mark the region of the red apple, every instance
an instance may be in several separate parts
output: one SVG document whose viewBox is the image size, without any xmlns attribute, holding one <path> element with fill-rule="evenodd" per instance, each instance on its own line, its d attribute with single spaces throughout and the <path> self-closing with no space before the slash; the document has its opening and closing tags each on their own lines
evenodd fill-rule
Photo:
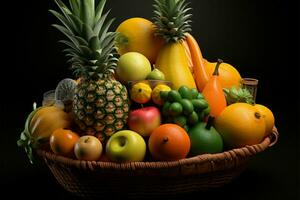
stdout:
<svg viewBox="0 0 300 200">
<path fill-rule="evenodd" d="M 130 129 L 140 134 L 141 136 L 146 137 L 150 136 L 151 133 L 154 129 L 160 125 L 161 121 L 161 117 L 159 109 L 155 107 L 151 106 L 149 107 L 141 108 L 130 112 L 129 114 L 128 121 L 128 125 Z"/>
</svg>

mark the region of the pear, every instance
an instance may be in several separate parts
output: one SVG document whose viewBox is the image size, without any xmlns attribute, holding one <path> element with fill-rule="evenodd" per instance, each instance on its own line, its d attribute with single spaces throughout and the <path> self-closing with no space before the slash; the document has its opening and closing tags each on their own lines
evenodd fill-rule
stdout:
<svg viewBox="0 0 300 200">
<path fill-rule="evenodd" d="M 155 68 L 148 74 L 147 79 L 150 80 L 165 80 L 165 76 L 164 73 L 159 70 Z"/>
</svg>

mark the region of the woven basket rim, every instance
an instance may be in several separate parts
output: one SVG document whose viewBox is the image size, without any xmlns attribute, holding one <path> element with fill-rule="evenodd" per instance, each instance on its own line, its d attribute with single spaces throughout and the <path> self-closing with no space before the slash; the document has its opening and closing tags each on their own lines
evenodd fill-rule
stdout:
<svg viewBox="0 0 300 200">
<path fill-rule="evenodd" d="M 244 147 L 228 150 L 221 153 L 211 154 L 204 154 L 196 156 L 186 158 L 175 161 L 155 161 L 129 162 L 123 163 L 104 161 L 91 161 L 79 160 L 58 155 L 48 151 L 40 149 L 37 150 L 37 154 L 46 160 L 49 160 L 60 163 L 67 166 L 73 166 L 79 168 L 94 170 L 95 169 L 109 169 L 120 170 L 120 169 L 129 171 L 148 168 L 151 169 L 160 169 L 180 166 L 187 165 L 199 164 L 207 162 L 212 162 L 220 160 L 227 159 L 230 157 L 238 159 L 246 159 L 256 154 L 261 152 L 270 147 L 276 144 L 278 140 L 279 134 L 276 127 L 274 126 L 272 133 L 264 139 L 261 143 L 253 145 L 248 145 Z"/>
</svg>

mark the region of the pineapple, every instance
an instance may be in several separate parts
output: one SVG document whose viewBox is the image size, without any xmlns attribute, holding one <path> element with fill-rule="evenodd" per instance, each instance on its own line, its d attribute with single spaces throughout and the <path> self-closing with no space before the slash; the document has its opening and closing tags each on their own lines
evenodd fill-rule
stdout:
<svg viewBox="0 0 300 200">
<path fill-rule="evenodd" d="M 51 10 L 49 11 L 60 20 L 63 25 L 53 25 L 69 39 L 60 41 L 68 47 L 64 51 L 69 58 L 70 57 L 69 61 L 76 76 L 80 80 L 76 87 L 73 102 L 72 111 L 76 123 L 80 129 L 84 134 L 95 135 L 103 142 L 110 136 L 125 126 L 127 120 L 129 109 L 129 102 L 126 87 L 119 82 L 114 77 L 114 73 L 117 65 L 116 50 L 114 42 L 116 33 L 107 31 L 114 19 L 107 20 L 108 12 L 102 13 L 106 0 L 100 0 L 95 8 L 95 0 L 70 0 L 70 9 L 60 0 L 54 0 L 60 9 L 61 13 Z"/>
<path fill-rule="evenodd" d="M 154 7 L 154 17 L 153 19 L 156 26 L 156 35 L 160 37 L 164 38 L 166 43 L 160 51 L 157 58 L 156 63 L 156 68 L 163 72 L 166 80 L 172 82 L 174 89 L 179 89 L 182 85 L 186 86 L 190 88 L 197 88 L 191 71 L 190 70 L 188 60 L 183 43 L 186 37 L 186 34 L 191 31 L 190 21 L 191 15 L 189 12 L 192 9 L 188 7 L 188 3 L 184 0 L 155 0 Z"/>
</svg>

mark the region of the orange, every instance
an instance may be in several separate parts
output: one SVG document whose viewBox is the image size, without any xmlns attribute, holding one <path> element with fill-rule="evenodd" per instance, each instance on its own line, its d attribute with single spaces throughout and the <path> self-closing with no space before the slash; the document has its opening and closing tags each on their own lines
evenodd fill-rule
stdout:
<svg viewBox="0 0 300 200">
<path fill-rule="evenodd" d="M 222 63 L 219 68 L 219 75 L 221 83 L 223 88 L 227 88 L 229 89 L 233 87 L 234 85 L 236 88 L 240 88 L 241 75 L 240 74 L 237 70 L 236 68 L 235 68 L 231 65 L 227 63 Z M 216 62 L 212 63 L 204 59 L 204 62 L 209 75 L 212 76 L 213 73 L 216 65 Z"/>
<path fill-rule="evenodd" d="M 184 129 L 177 125 L 173 124 L 163 124 L 155 129 L 150 136 L 148 143 L 149 149 L 151 155 L 155 160 L 166 161 L 173 161 L 185 158 L 188 154 L 190 149 L 190 140 L 188 135 Z"/>
<path fill-rule="evenodd" d="M 121 23 L 116 30 L 119 34 L 117 37 L 117 41 L 118 53 L 122 55 L 128 52 L 137 52 L 142 54 L 149 59 L 152 64 L 154 64 L 159 51 L 163 44 L 164 43 L 162 39 L 155 36 L 155 28 L 154 24 L 150 21 L 146 19 L 142 18 L 130 18 Z"/>
<path fill-rule="evenodd" d="M 70 130 L 60 128 L 55 130 L 54 130 L 51 136 L 50 137 L 50 146 L 52 151 L 56 154 L 62 155 L 65 156 L 69 156 L 69 157 L 73 156 L 74 148 L 76 142 L 79 138 L 79 136 L 75 133 Z"/>
<path fill-rule="evenodd" d="M 265 106 L 258 104 L 255 105 L 255 106 L 259 111 L 262 115 L 263 119 L 265 120 L 265 124 L 266 128 L 265 135 L 263 136 L 267 136 L 271 133 L 275 123 L 275 119 L 273 114 L 271 110 Z"/>
<path fill-rule="evenodd" d="M 221 114 L 217 117 L 215 123 L 215 127 L 222 137 L 226 146 L 230 148 L 235 148 L 242 147 L 248 145 L 252 145 L 260 143 L 264 137 L 265 131 L 265 123 L 261 113 L 252 105 L 245 103 L 236 103 L 230 105 L 223 110 Z"/>
</svg>

